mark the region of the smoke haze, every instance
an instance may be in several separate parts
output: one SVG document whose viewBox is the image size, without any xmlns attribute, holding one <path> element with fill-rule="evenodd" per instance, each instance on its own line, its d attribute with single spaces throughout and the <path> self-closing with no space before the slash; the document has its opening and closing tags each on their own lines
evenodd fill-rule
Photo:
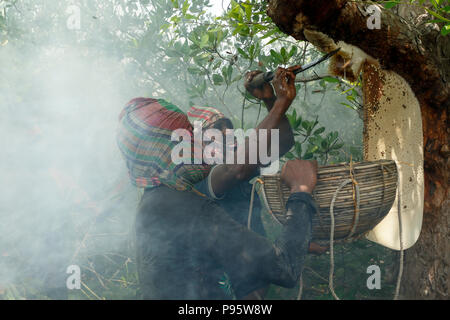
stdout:
<svg viewBox="0 0 450 320">
<path fill-rule="evenodd" d="M 133 290 L 128 291 L 120 298 L 135 298 L 136 281 L 133 269 L 132 231 L 138 196 L 138 192 L 129 182 L 125 165 L 115 141 L 118 116 L 125 103 L 135 97 L 144 96 L 164 97 L 186 110 L 188 106 L 187 83 L 179 82 L 174 93 L 161 87 L 167 82 L 163 65 L 152 52 L 142 52 L 142 64 L 134 63 L 125 57 L 132 44 L 131 37 L 140 34 L 139 29 L 146 23 L 144 19 L 132 21 L 124 17 L 125 9 L 115 11 L 123 1 L 103 1 L 103 5 L 96 5 L 99 1 L 28 1 L 18 1 L 16 9 L 9 7 L 9 36 L 0 32 L 0 144 L 1 148 L 0 179 L 0 295 L 7 290 L 14 293 L 11 298 L 65 297 L 58 294 L 52 296 L 50 290 L 66 288 L 67 267 L 73 264 L 82 266 L 82 280 L 89 276 L 98 279 L 98 285 L 112 291 L 108 283 L 133 284 Z M 303 115 L 312 120 L 317 113 L 322 126 L 341 132 L 343 140 L 361 142 L 361 126 L 354 111 L 337 105 L 346 98 L 331 92 L 324 97 L 308 93 L 306 100 L 300 91 L 294 105 L 302 105 Z M 75 3 L 82 8 L 80 30 L 70 30 L 67 19 L 72 15 L 66 9 Z M 229 107 L 236 115 L 240 115 L 242 95 L 236 90 L 226 96 Z M 252 125 L 258 116 L 261 121 L 266 112 L 253 108 L 246 111 L 245 117 Z M 207 103 L 226 112 L 214 93 L 210 93 Z M 328 117 L 339 107 L 339 121 Z M 122 46 L 111 40 L 113 36 L 124 40 Z M 9 1 L 0 1 L 0 9 L 4 10 Z M 160 78 L 158 85 L 152 82 L 151 76 Z M 145 10 L 136 4 L 136 13 Z M 25 291 L 30 287 L 37 288 L 37 292 Z M 152 41 L 157 42 L 158 27 Z M 162 24 L 154 17 L 151 23 Z"/>
</svg>

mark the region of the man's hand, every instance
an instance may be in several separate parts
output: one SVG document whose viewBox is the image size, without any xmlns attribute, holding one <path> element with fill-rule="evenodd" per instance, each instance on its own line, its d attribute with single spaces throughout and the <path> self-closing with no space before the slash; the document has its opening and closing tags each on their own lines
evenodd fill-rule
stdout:
<svg viewBox="0 0 450 320">
<path fill-rule="evenodd" d="M 286 69 L 278 67 L 275 72 L 275 76 L 272 82 L 274 88 L 278 99 L 285 101 L 289 104 L 293 101 L 296 96 L 295 79 L 296 75 L 292 72 L 302 67 L 297 65 Z"/>
<path fill-rule="evenodd" d="M 317 182 L 317 161 L 312 161 L 295 159 L 287 161 L 283 167 L 281 173 L 281 179 L 290 189 L 290 193 L 300 192 L 304 192 L 311 193 L 314 189 Z"/>
<path fill-rule="evenodd" d="M 244 85 L 247 91 L 255 97 L 255 98 L 260 99 L 266 101 L 274 100 L 275 99 L 275 95 L 271 84 L 266 82 L 263 83 L 260 87 L 254 88 L 249 85 L 255 76 L 263 72 L 259 71 L 250 71 L 245 74 L 245 80 Z"/>
</svg>

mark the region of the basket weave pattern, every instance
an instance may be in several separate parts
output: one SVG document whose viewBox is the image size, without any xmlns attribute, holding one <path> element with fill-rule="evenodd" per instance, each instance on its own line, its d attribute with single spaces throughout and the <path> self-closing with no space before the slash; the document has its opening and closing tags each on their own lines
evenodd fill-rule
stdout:
<svg viewBox="0 0 450 320">
<path fill-rule="evenodd" d="M 323 166 L 318 168 L 317 183 L 313 196 L 319 208 L 319 212 L 313 217 L 313 240 L 329 240 L 331 223 L 330 214 L 330 207 L 333 196 L 341 183 L 345 180 L 352 179 L 353 183 L 346 184 L 337 195 L 334 205 L 335 230 L 334 234 L 335 240 L 345 239 L 350 233 L 355 223 L 356 217 L 355 182 L 358 186 L 360 195 L 359 204 L 359 216 L 353 237 L 357 237 L 367 232 L 377 225 L 387 214 L 390 210 L 396 197 L 397 181 L 397 170 L 395 161 L 389 160 L 380 160 L 376 161 Z M 285 222 L 285 206 L 290 194 L 288 187 L 281 181 L 280 174 L 261 176 L 264 202 L 275 219 L 282 224 Z"/>
</svg>

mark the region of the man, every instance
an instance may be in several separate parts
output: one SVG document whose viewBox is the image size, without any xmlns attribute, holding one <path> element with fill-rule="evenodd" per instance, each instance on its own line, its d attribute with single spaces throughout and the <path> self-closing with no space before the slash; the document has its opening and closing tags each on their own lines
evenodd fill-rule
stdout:
<svg viewBox="0 0 450 320">
<path fill-rule="evenodd" d="M 227 275 L 236 298 L 241 299 L 271 283 L 292 288 L 297 282 L 301 272 L 311 236 L 311 221 L 316 208 L 311 195 L 316 183 L 317 163 L 299 160 L 288 161 L 284 166 L 281 173 L 282 180 L 290 187 L 291 195 L 287 204 L 287 221 L 279 238 L 274 244 L 262 236 L 263 232 L 259 227 L 258 233 L 247 229 L 242 220 L 242 210 L 226 210 L 226 206 L 220 204 L 221 199 L 226 202 L 227 193 L 233 194 L 238 186 L 245 183 L 258 174 L 261 163 L 249 164 L 249 149 L 248 140 L 245 147 L 245 164 L 228 164 L 211 167 L 203 163 L 198 165 L 188 164 L 175 165 L 169 158 L 174 145 L 167 138 L 171 130 L 184 129 L 192 133 L 192 127 L 179 109 L 163 100 L 134 99 L 121 114 L 121 124 L 118 137 L 119 146 L 126 159 L 130 175 L 135 185 L 145 188 L 136 219 L 137 263 L 142 297 L 146 299 L 231 299 L 230 295 L 220 287 L 219 282 Z M 280 129 L 280 154 L 287 152 L 293 145 L 292 132 L 285 114 L 296 95 L 294 67 L 290 69 L 277 68 L 273 84 L 277 96 L 268 84 L 253 90 L 247 85 L 258 72 L 247 73 L 246 87 L 255 97 L 263 99 L 270 112 L 255 129 Z M 206 127 L 217 127 L 223 130 L 230 126 L 219 114 L 216 121 L 211 121 Z M 271 138 L 269 133 L 266 142 L 270 151 Z M 189 113 L 195 117 L 195 110 Z"/>
</svg>

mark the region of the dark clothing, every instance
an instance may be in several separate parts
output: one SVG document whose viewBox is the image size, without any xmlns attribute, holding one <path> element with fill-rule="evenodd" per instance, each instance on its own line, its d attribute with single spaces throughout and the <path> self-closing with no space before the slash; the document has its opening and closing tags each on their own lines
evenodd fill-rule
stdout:
<svg viewBox="0 0 450 320">
<path fill-rule="evenodd" d="M 235 220 L 246 227 L 248 223 L 248 216 L 250 204 L 252 185 L 246 181 L 239 183 L 220 198 L 216 198 L 215 195 L 210 193 L 209 177 L 194 185 L 195 189 L 210 198 Z M 253 204 L 251 223 L 251 229 L 264 237 L 266 235 L 262 221 L 261 214 L 261 203 L 255 193 L 255 198 Z"/>
<path fill-rule="evenodd" d="M 266 286 L 271 283 L 286 287 L 293 287 L 297 282 L 301 272 L 309 244 L 312 229 L 311 220 L 315 210 L 315 204 L 310 195 L 305 193 L 292 194 L 287 202 L 288 218 L 281 235 L 274 244 L 262 236 L 248 229 L 234 219 L 214 201 L 191 192 L 183 192 L 161 186 L 146 191 L 141 201 L 136 219 L 137 261 L 142 295 L 143 299 L 231 299 L 218 284 L 225 271 L 228 275 L 237 299 L 241 298 L 253 291 Z"/>
</svg>

